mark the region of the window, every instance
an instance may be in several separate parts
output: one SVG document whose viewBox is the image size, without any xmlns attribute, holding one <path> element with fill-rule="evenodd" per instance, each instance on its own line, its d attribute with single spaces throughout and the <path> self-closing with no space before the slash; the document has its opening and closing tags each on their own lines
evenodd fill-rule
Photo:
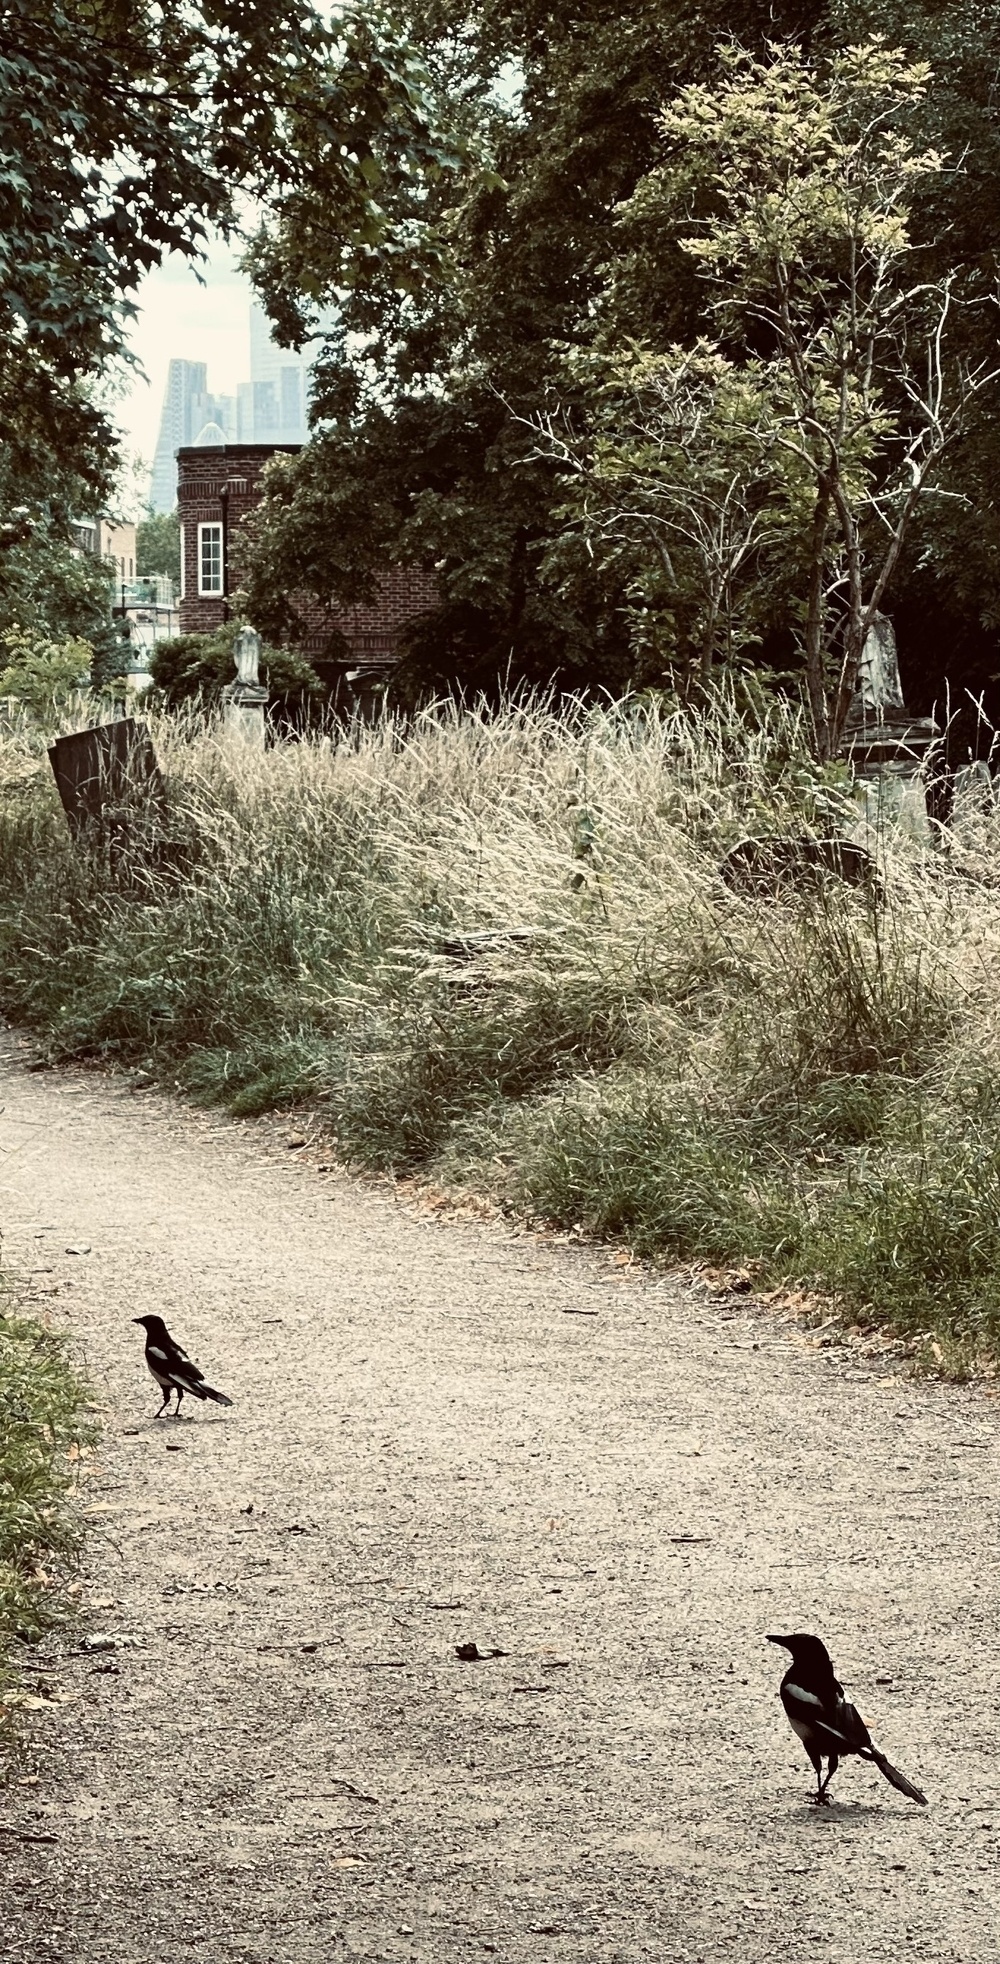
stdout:
<svg viewBox="0 0 1000 1964">
<path fill-rule="evenodd" d="M 198 528 L 198 591 L 200 596 L 223 595 L 222 524 L 200 524 Z"/>
</svg>

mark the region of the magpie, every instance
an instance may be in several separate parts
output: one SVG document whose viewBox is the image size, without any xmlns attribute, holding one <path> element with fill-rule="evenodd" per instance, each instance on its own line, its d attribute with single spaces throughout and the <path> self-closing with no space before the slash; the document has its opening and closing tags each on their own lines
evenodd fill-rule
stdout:
<svg viewBox="0 0 1000 1964">
<path fill-rule="evenodd" d="M 206 1384 L 203 1373 L 190 1359 L 182 1348 L 171 1338 L 161 1317 L 155 1314 L 131 1319 L 146 1330 L 145 1359 L 148 1369 L 165 1394 L 162 1405 L 155 1415 L 158 1419 L 169 1406 L 172 1393 L 176 1390 L 177 1400 L 174 1416 L 178 1415 L 182 1398 L 185 1392 L 202 1400 L 210 1399 L 224 1406 L 231 1406 L 233 1400 Z"/>
<path fill-rule="evenodd" d="M 866 1725 L 836 1679 L 831 1658 L 822 1640 L 810 1634 L 795 1633 L 787 1635 L 768 1635 L 767 1640 L 788 1649 L 793 1659 L 780 1684 L 780 1699 L 793 1730 L 801 1740 L 816 1772 L 817 1792 L 811 1799 L 818 1805 L 829 1805 L 827 1789 L 841 1758 L 853 1753 L 875 1764 L 887 1780 L 902 1794 L 924 1807 L 927 1797 L 890 1763 L 872 1741 Z M 828 1772 L 822 1776 L 822 1759 L 828 1759 Z"/>
</svg>

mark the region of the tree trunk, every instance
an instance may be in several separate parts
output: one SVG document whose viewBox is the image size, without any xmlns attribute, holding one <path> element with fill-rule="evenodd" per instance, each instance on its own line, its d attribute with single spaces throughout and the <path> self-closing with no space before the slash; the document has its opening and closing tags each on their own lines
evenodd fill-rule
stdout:
<svg viewBox="0 0 1000 1964">
<path fill-rule="evenodd" d="M 834 693 L 830 723 L 830 756 L 836 755 L 841 741 L 848 711 L 856 689 L 870 611 L 866 612 L 863 597 L 861 549 L 857 523 L 841 485 L 838 481 L 833 488 L 833 495 L 840 523 L 848 568 L 848 613 L 844 637 L 844 652 L 837 686 Z"/>
<path fill-rule="evenodd" d="M 814 749 L 819 760 L 826 763 L 832 754 L 829 712 L 826 688 L 825 661 L 826 646 L 824 592 L 824 579 L 826 564 L 826 539 L 833 488 L 826 476 L 820 478 L 811 530 L 810 569 L 805 634 L 806 685 L 813 726 Z"/>
<path fill-rule="evenodd" d="M 711 679 L 715 653 L 716 632 L 719 610 L 717 601 L 714 596 L 710 601 L 702 642 L 700 662 L 700 680 L 703 688 L 707 688 Z"/>
</svg>

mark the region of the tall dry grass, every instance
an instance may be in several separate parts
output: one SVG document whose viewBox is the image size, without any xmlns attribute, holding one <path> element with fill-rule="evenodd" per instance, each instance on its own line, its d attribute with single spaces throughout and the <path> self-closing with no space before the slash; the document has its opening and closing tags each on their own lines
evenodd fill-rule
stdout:
<svg viewBox="0 0 1000 1964">
<path fill-rule="evenodd" d="M 804 1278 L 836 1292 L 849 1315 L 889 1322 L 934 1345 L 955 1369 L 1000 1345 L 1000 1071 L 994 989 L 1000 913 L 992 881 L 1000 821 L 990 807 L 924 865 L 888 848 L 882 899 L 833 884 L 769 899 L 737 896 L 719 879 L 719 858 L 746 833 L 840 830 L 855 814 L 844 778 L 812 764 L 792 710 L 747 710 L 722 697 L 699 719 L 641 703 L 554 711 L 541 702 L 513 703 L 500 715 L 452 708 L 256 753 L 196 721 L 160 723 L 155 736 L 170 788 L 173 855 L 163 873 L 115 868 L 71 848 L 44 762 L 13 732 L 0 753 L 0 941 L 3 1007 L 45 1035 L 54 1056 L 102 1054 L 143 1062 L 197 1095 L 245 1113 L 302 1101 L 320 1104 L 348 1159 L 481 1185 L 526 1214 L 626 1239 L 647 1254 L 756 1262 L 763 1276 Z M 456 964 L 441 946 L 456 936 L 513 927 L 530 933 Z"/>
</svg>

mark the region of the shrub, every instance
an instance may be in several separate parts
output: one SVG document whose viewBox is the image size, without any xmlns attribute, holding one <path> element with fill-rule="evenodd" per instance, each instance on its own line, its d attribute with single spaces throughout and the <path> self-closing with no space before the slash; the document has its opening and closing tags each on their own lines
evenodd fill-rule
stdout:
<svg viewBox="0 0 1000 1964">
<path fill-rule="evenodd" d="M 240 623 L 234 622 L 211 633 L 193 633 L 157 643 L 149 672 L 163 704 L 175 709 L 189 702 L 217 703 L 224 687 L 235 680 L 234 645 Z M 322 691 L 319 678 L 309 662 L 293 650 L 263 646 L 259 671 L 271 692 L 272 706 L 288 712 L 320 698 Z"/>
<path fill-rule="evenodd" d="M 73 695 L 89 685 L 94 652 L 90 643 L 76 637 L 57 642 L 41 633 L 14 626 L 0 636 L 0 696 L 11 699 L 25 709 L 42 725 L 55 726 L 63 709 Z"/>
</svg>

